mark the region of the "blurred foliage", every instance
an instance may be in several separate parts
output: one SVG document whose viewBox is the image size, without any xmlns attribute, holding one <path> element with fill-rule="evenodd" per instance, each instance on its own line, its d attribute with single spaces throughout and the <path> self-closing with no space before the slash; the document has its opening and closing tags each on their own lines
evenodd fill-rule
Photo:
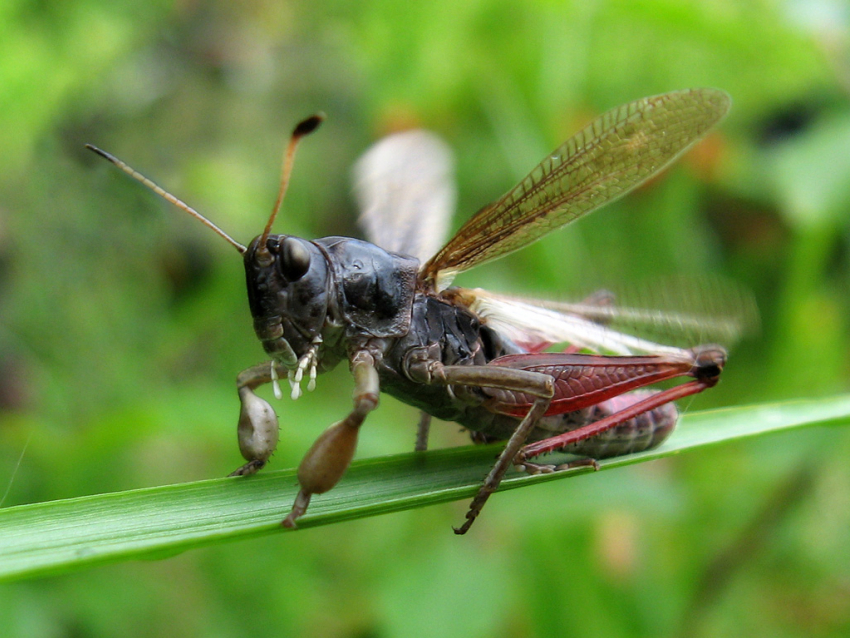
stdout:
<svg viewBox="0 0 850 638">
<path fill-rule="evenodd" d="M 9 505 L 219 476 L 241 464 L 235 444 L 236 372 L 262 359 L 245 302 L 241 268 L 230 247 L 82 148 L 87 141 L 111 151 L 198 208 L 243 242 L 259 232 L 276 193 L 281 148 L 294 121 L 319 109 L 330 116 L 322 130 L 303 145 L 278 230 L 310 237 L 357 233 L 347 171 L 358 154 L 382 133 L 411 125 L 433 128 L 457 150 L 460 196 L 457 223 L 505 190 L 595 113 L 642 96 L 690 86 L 717 86 L 734 96 L 733 112 L 719 131 L 664 176 L 613 206 L 515 255 L 467 274 L 460 282 L 554 297 L 671 274 L 717 273 L 752 288 L 762 313 L 761 333 L 735 347 L 721 385 L 683 408 L 829 395 L 847 389 L 850 370 L 848 223 L 850 125 L 850 8 L 840 0 L 682 1 L 677 0 L 348 2 L 36 2 L 0 1 L 0 419 L 0 496 Z M 850 628 L 850 477 L 845 469 L 849 435 L 836 429 L 790 435 L 496 496 L 470 536 L 458 540 L 449 530 L 465 508 L 444 506 L 194 552 L 157 562 L 119 565 L 0 588 L 0 624 L 10 636 L 104 635 L 235 636 L 258 628 L 283 635 L 364 636 L 723 635 L 844 636 Z M 281 405 L 281 444 L 272 467 L 292 467 L 317 434 L 350 405 L 348 372 L 340 368 L 321 380 L 315 394 Z M 359 457 L 403 451 L 413 445 L 415 412 L 387 398 L 363 434 Z M 436 427 L 435 445 L 463 444 L 454 426 Z M 752 528 L 758 531 L 744 552 L 734 552 Z"/>
</svg>

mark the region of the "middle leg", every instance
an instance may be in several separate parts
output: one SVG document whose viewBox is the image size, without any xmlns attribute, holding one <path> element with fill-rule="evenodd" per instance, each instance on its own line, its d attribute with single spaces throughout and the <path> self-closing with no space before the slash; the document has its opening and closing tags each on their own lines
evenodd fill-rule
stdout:
<svg viewBox="0 0 850 638">
<path fill-rule="evenodd" d="M 465 516 L 466 520 L 461 526 L 453 529 L 458 534 L 465 534 L 472 525 L 488 499 L 496 490 L 505 474 L 522 448 L 532 430 L 549 407 L 554 391 L 553 377 L 541 373 L 495 366 L 447 366 L 437 365 L 432 371 L 431 382 L 447 385 L 455 385 L 492 388 L 498 390 L 521 393 L 532 398 L 531 405 L 515 430 L 476 494 Z"/>
</svg>

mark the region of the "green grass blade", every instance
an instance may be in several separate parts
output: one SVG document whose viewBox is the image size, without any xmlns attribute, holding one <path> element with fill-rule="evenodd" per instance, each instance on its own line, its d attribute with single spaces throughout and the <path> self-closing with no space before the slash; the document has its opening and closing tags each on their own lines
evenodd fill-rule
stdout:
<svg viewBox="0 0 850 638">
<path fill-rule="evenodd" d="M 275 533 L 290 534 L 279 525 L 294 498 L 297 488 L 294 470 L 264 472 L 250 478 L 224 478 L 6 508 L 0 511 L 0 581 L 53 573 L 63 573 L 87 566 L 129 559 L 164 557 L 195 547 Z M 340 484 L 331 493 L 315 497 L 308 514 L 298 522 L 304 528 L 472 497 L 499 449 L 499 445 L 441 450 L 420 454 L 413 453 L 356 461 Z M 846 424 L 850 421 L 850 394 L 834 398 L 732 408 L 685 415 L 672 439 L 655 450 L 599 462 L 602 470 L 672 455 L 683 451 L 806 426 Z M 501 490 L 566 478 L 590 470 L 584 468 L 536 477 L 511 472 L 502 483 Z"/>
</svg>

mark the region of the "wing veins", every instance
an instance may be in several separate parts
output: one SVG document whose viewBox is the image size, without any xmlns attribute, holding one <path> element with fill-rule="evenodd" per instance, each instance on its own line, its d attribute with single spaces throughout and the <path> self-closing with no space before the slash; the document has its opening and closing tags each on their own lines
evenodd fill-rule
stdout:
<svg viewBox="0 0 850 638">
<path fill-rule="evenodd" d="M 422 269 L 423 278 L 442 288 L 440 281 L 469 268 L 512 252 L 622 196 L 662 170 L 698 140 L 726 114 L 730 100 L 725 93 L 712 89 L 693 89 L 638 100 L 605 113 L 559 147 L 535 167 L 523 180 L 494 203 L 483 208 L 464 224 L 456 234 Z"/>
</svg>

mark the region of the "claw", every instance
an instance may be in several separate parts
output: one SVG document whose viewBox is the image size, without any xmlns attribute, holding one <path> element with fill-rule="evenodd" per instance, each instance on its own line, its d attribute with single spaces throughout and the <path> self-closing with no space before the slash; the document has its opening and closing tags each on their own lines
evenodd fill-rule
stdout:
<svg viewBox="0 0 850 638">
<path fill-rule="evenodd" d="M 309 381 L 307 386 L 307 390 L 312 392 L 316 388 L 317 370 L 317 358 L 314 358 L 310 367 Z"/>
<path fill-rule="evenodd" d="M 307 391 L 313 391 L 316 386 L 318 359 L 318 350 L 322 342 L 321 336 L 316 336 L 313 341 L 307 352 L 299 359 L 297 366 L 294 370 L 289 370 L 289 381 L 292 389 L 290 397 L 294 400 L 300 397 L 302 393 L 300 385 L 303 379 L 305 371 L 309 368 L 309 380 L 307 386 Z"/>
<path fill-rule="evenodd" d="M 292 400 L 296 400 L 300 397 L 302 393 L 300 385 L 297 383 L 293 383 L 291 390 L 291 395 L 290 395 Z"/>
<path fill-rule="evenodd" d="M 271 376 L 273 392 L 276 399 L 280 400 L 282 397 L 282 392 L 279 383 L 279 381 L 275 363 L 273 360 L 271 363 L 270 377 Z"/>
</svg>

